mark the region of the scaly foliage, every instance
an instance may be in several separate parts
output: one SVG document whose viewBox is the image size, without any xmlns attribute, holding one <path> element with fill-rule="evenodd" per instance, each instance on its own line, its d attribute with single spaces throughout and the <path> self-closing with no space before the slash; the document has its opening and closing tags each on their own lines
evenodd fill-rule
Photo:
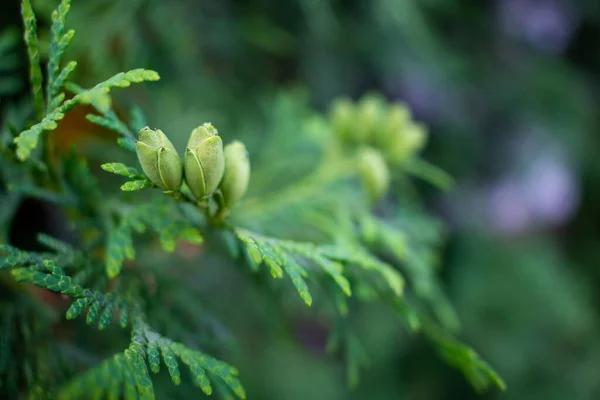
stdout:
<svg viewBox="0 0 600 400">
<path fill-rule="evenodd" d="M 124 73 L 120 73 L 115 75 L 104 82 L 98 84 L 92 88 L 76 95 L 72 98 L 63 102 L 63 103 L 45 116 L 41 121 L 30 128 L 22 132 L 14 140 L 17 147 L 17 155 L 21 161 L 28 158 L 32 150 L 37 146 L 39 135 L 44 131 L 50 131 L 57 128 L 57 122 L 64 118 L 64 113 L 69 111 L 78 105 L 85 104 L 91 104 L 100 96 L 107 94 L 111 89 L 127 87 L 134 83 L 138 83 L 146 81 L 158 81 L 159 75 L 154 71 L 142 69 L 136 69 Z"/>
<path fill-rule="evenodd" d="M 140 110 L 136 111 L 136 118 L 131 123 L 131 128 L 121 121 L 114 111 L 111 108 L 111 99 L 108 93 L 103 93 L 90 100 L 90 104 L 103 116 L 92 114 L 85 115 L 87 120 L 94 124 L 113 131 L 121 136 L 117 141 L 120 146 L 129 151 L 135 151 L 135 136 L 133 132 L 139 129 L 133 126 L 140 123 L 139 120 L 144 118 Z M 85 90 L 72 82 L 67 85 L 70 91 L 76 94 L 82 94 Z"/>
<path fill-rule="evenodd" d="M 58 398 L 65 399 L 87 397 L 98 397 L 119 398 L 123 393 L 126 398 L 155 399 L 154 391 L 148 368 L 154 373 L 159 373 L 161 360 L 165 365 L 174 384 L 178 386 L 181 382 L 181 375 L 177 359 L 189 368 L 193 383 L 199 387 L 207 396 L 213 392 L 211 381 L 221 390 L 224 397 L 228 397 L 233 392 L 239 399 L 245 399 L 246 395 L 237 377 L 238 373 L 236 369 L 225 363 L 196 350 L 191 349 L 180 343 L 171 341 L 150 329 L 141 316 L 136 316 L 133 325 L 130 345 L 125 351 L 110 358 L 66 385 L 60 393 Z"/>
<path fill-rule="evenodd" d="M 68 217 L 74 238 L 73 245 L 40 233 L 38 243 L 50 251 L 27 251 L 8 244 L 0 244 L 0 271 L 12 294 L 29 284 L 51 300 L 64 305 L 66 320 L 98 325 L 101 335 L 130 328 L 129 340 L 109 359 L 82 356 L 65 374 L 32 384 L 42 373 L 10 371 L 10 388 L 0 388 L 0 394 L 13 394 L 22 381 L 31 396 L 46 392 L 61 398 L 154 399 L 158 393 L 149 372 L 158 373 L 163 362 L 175 386 L 182 383 L 181 365 L 185 365 L 193 384 L 208 396 L 215 391 L 225 398 L 246 398 L 236 368 L 207 354 L 198 344 L 203 335 L 192 334 L 176 316 L 198 314 L 199 299 L 190 278 L 196 269 L 186 270 L 179 258 L 215 257 L 221 264 L 250 265 L 240 273 L 260 273 L 262 263 L 273 278 L 289 277 L 302 301 L 316 311 L 331 308 L 336 314 L 329 349 L 343 352 L 349 384 L 357 384 L 361 369 L 368 366 L 368 356 L 350 322 L 361 303 L 375 303 L 387 306 L 414 332 L 422 331 L 450 364 L 462 370 L 478 391 L 493 385 L 504 388 L 503 382 L 475 352 L 453 337 L 459 326 L 434 274 L 434 257 L 442 235 L 434 221 L 407 217 L 394 206 L 373 211 L 386 198 L 409 210 L 414 202 L 401 191 L 390 196 L 398 183 L 407 183 L 406 174 L 419 175 L 439 186 L 447 187 L 451 180 L 442 172 L 420 159 L 419 153 L 426 139 L 424 127 L 412 120 L 400 104 L 390 105 L 381 98 L 368 96 L 356 104 L 347 101 L 328 119 L 306 110 L 299 123 L 285 113 L 274 125 L 273 140 L 258 153 L 263 161 L 250 165 L 251 156 L 241 142 L 223 150 L 223 140 L 211 124 L 205 123 L 191 133 L 186 167 L 163 131 L 144 128 L 146 120 L 138 107 L 133 109 L 130 123 L 123 122 L 114 109 L 110 90 L 160 78 L 156 72 L 140 68 L 119 74 L 86 90 L 68 80 L 77 64 L 71 61 L 61 70 L 62 56 L 74 35 L 64 27 L 71 1 L 63 0 L 52 15 L 45 103 L 42 90 L 35 17 L 28 0 L 22 2 L 37 122 L 29 127 L 24 121 L 9 130 L 15 147 L 2 143 L 8 174 L 1 173 L 12 195 L 34 197 L 50 203 Z M 64 157 L 31 157 L 42 132 L 56 130 L 65 113 L 80 105 L 91 105 L 97 113 L 85 116 L 89 122 L 118 133 L 117 143 L 126 150 L 138 151 L 140 165 L 133 167 L 120 162 L 108 162 L 99 166 L 105 171 L 130 180 L 120 187 L 125 192 L 162 188 L 141 194 L 125 193 L 110 198 L 100 186 L 85 158 L 80 157 L 74 149 Z M 311 156 L 305 171 L 280 185 L 271 185 L 273 175 L 287 176 L 297 168 L 293 159 L 271 162 L 282 157 L 278 124 L 293 123 Z M 6 373 L 15 318 L 28 322 L 36 315 L 29 309 L 18 311 L 11 307 L 2 332 L 8 332 L 0 344 L 0 376 Z M 38 354 L 23 354 L 25 364 Z M 135 143 L 138 129 L 146 137 Z M 66 351 L 52 348 L 43 350 L 62 354 Z M 153 251 L 157 241 L 164 252 Z M 74 94 L 68 100 L 62 89 Z M 248 189 L 248 199 L 239 201 Z M 42 366 L 51 365 L 44 357 Z"/>
<path fill-rule="evenodd" d="M 484 361 L 480 357 L 474 350 L 453 338 L 434 326 L 423 324 L 425 333 L 437 346 L 439 351 L 446 361 L 453 366 L 461 370 L 477 391 L 482 392 L 486 390 L 490 385 L 494 385 L 504 390 L 506 385 L 500 376 Z"/>
<path fill-rule="evenodd" d="M 4 259 L 3 266 L 16 267 L 11 270 L 12 274 L 18 282 L 27 282 L 48 290 L 66 295 L 75 299 L 66 314 L 66 319 L 73 319 L 81 315 L 87 308 L 86 322 L 88 325 L 98 321 L 98 326 L 101 330 L 106 328 L 112 320 L 113 313 L 118 310 L 120 314 L 120 324 L 124 329 L 129 323 L 133 324 L 131 343 L 124 353 L 114 356 L 69 384 L 61 391 L 60 398 L 79 398 L 83 396 L 100 396 L 104 393 L 112 398 L 118 398 L 123 385 L 126 396 L 136 393 L 141 398 L 154 398 L 152 383 L 145 363 L 147 358 L 151 371 L 158 374 L 160 367 L 159 351 L 174 383 L 178 385 L 181 380 L 176 358 L 189 367 L 194 384 L 198 385 L 205 394 L 212 394 L 210 379 L 221 379 L 228 389 L 241 399 L 245 399 L 245 392 L 237 378 L 237 372 L 234 368 L 199 351 L 190 349 L 183 344 L 175 342 L 156 333 L 145 323 L 141 312 L 135 305 L 131 305 L 113 293 L 101 293 L 85 288 L 78 284 L 50 259 L 38 254 L 23 252 L 5 245 L 1 250 L 9 254 Z M 43 241 L 68 254 L 73 250 L 53 239 L 44 236 Z"/>
<path fill-rule="evenodd" d="M 126 191 L 135 191 L 144 189 L 149 188 L 154 186 L 151 181 L 147 179 L 144 175 L 140 174 L 135 168 L 127 166 L 121 163 L 109 163 L 101 165 L 101 166 L 105 171 L 113 173 L 117 175 L 124 176 L 135 180 L 129 181 L 121 186 L 121 190 Z"/>
<path fill-rule="evenodd" d="M 66 33 L 64 33 L 66 18 L 70 8 L 70 0 L 62 0 L 58 8 L 52 14 L 51 42 L 48 57 L 47 108 L 47 112 L 56 108 L 57 96 L 65 81 L 75 68 L 76 64 L 69 63 L 63 71 L 59 71 L 60 61 L 65 50 L 71 42 L 74 36 L 74 30 L 70 30 Z"/>
<path fill-rule="evenodd" d="M 32 8 L 30 0 L 25 0 L 21 2 L 21 10 L 24 26 L 24 37 L 28 53 L 30 69 L 30 78 L 34 109 L 37 117 L 42 118 L 44 114 L 44 104 L 42 84 L 42 76 L 39 53 L 39 45 L 37 33 L 37 20 Z"/>
<path fill-rule="evenodd" d="M 248 252 L 253 265 L 257 266 L 264 262 L 273 278 L 282 278 L 284 269 L 289 276 L 304 302 L 310 306 L 313 302 L 305 280 L 309 273 L 308 269 L 297 262 L 294 258 L 299 257 L 312 262 L 330 276 L 346 296 L 352 296 L 349 280 L 344 276 L 344 265 L 355 266 L 378 273 L 397 296 L 402 296 L 404 281 L 401 275 L 390 266 L 378 260 L 365 251 L 357 247 L 325 246 L 317 246 L 311 243 L 289 241 L 266 237 L 243 229 L 237 228 L 234 233 L 242 241 Z"/>
<path fill-rule="evenodd" d="M 133 232 L 143 233 L 148 226 L 159 235 L 162 248 L 169 253 L 175 250 L 175 240 L 181 239 L 197 245 L 202 243 L 202 236 L 198 230 L 181 218 L 173 218 L 173 211 L 169 204 L 164 202 L 154 202 L 125 211 L 119 225 L 110 231 L 107 242 L 106 259 L 106 270 L 109 277 L 116 277 L 121 271 L 123 261 L 127 259 L 132 260 L 136 257 L 132 237 Z"/>
</svg>

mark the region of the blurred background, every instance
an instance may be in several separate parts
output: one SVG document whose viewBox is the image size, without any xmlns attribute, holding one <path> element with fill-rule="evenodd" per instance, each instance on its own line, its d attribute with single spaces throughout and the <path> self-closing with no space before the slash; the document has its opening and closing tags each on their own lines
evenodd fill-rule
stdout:
<svg viewBox="0 0 600 400">
<path fill-rule="evenodd" d="M 247 0 L 74 0 L 68 23 L 77 33 L 67 58 L 79 60 L 76 81 L 87 87 L 122 70 L 143 67 L 157 70 L 163 78 L 159 84 L 138 86 L 116 97 L 120 108 L 138 104 L 147 114 L 151 123 L 167 132 L 177 147 L 183 145 L 190 131 L 201 122 L 211 121 L 227 139 L 240 138 L 252 148 L 259 147 L 273 129 L 285 129 L 284 135 L 295 136 L 294 125 L 283 120 L 310 107 L 326 114 L 333 99 L 344 95 L 355 99 L 372 90 L 409 105 L 416 119 L 430 126 L 430 140 L 423 157 L 455 177 L 456 186 L 446 193 L 424 184 L 419 186 L 430 211 L 448 224 L 447 242 L 440 257 L 443 282 L 462 323 L 462 337 L 475 347 L 508 383 L 508 391 L 476 395 L 460 374 L 441 362 L 424 340 L 411 340 L 386 311 L 365 309 L 361 317 L 369 331 L 363 336 L 371 361 L 357 389 L 347 389 L 340 361 L 325 354 L 326 327 L 301 314 L 292 317 L 293 332 L 261 339 L 251 336 L 239 338 L 242 349 L 230 363 L 239 366 L 250 399 L 600 399 L 600 120 L 600 3 L 596 0 L 369 0 Z M 85 111 L 75 112 L 64 122 L 57 140 L 65 146 L 76 141 L 92 159 L 106 161 L 106 151 L 121 155 L 114 145 L 97 146 L 101 134 L 84 119 Z M 11 102 L 23 101 L 28 93 L 26 59 L 20 41 L 10 65 L 20 74 L 0 74 L 0 93 Z M 243 315 L 230 304 L 213 304 L 237 335 L 256 320 L 263 324 L 275 305 Z M 5 0 L 0 17 L 6 38 L 20 40 L 19 1 Z M 40 26 L 46 26 L 57 1 L 35 0 Z M 114 181 L 99 173 L 103 186 L 114 189 Z M 269 304 L 257 289 L 249 298 Z M 11 239 L 18 244 L 18 231 Z"/>
</svg>

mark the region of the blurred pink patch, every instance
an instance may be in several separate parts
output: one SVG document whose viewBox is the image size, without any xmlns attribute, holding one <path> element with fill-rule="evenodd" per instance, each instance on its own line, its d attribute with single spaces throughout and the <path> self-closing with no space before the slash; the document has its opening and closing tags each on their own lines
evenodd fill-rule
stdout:
<svg viewBox="0 0 600 400">
<path fill-rule="evenodd" d="M 562 162 L 549 155 L 545 155 L 534 162 L 527 174 L 523 178 L 524 189 L 529 207 L 536 218 L 543 222 L 554 224 L 561 224 L 565 222 L 572 216 L 576 209 L 579 201 L 579 189 L 572 171 Z"/>
<path fill-rule="evenodd" d="M 579 203 L 579 186 L 574 172 L 559 149 L 546 143 L 538 143 L 537 153 L 543 153 L 536 157 L 534 151 L 523 152 L 529 155 L 529 159 L 518 173 L 513 172 L 510 176 L 492 187 L 489 198 L 489 211 L 492 224 L 497 230 L 503 233 L 517 233 L 537 228 L 542 228 L 562 225 L 569 220 L 575 212 Z"/>
<path fill-rule="evenodd" d="M 576 211 L 579 204 L 580 190 L 576 172 L 569 162 L 563 145 L 548 132 L 538 126 L 528 127 L 524 133 L 505 143 L 508 149 L 503 157 L 505 168 L 498 180 L 490 182 L 466 185 L 456 189 L 445 201 L 444 207 L 448 210 L 450 223 L 459 229 L 473 229 L 510 236 L 522 234 L 535 230 L 553 228 L 567 223 Z M 498 152 L 504 152 L 499 147 Z"/>
<path fill-rule="evenodd" d="M 490 191 L 489 204 L 489 209 L 492 226 L 495 230 L 498 230 L 504 233 L 516 233 L 524 231 L 532 222 L 531 214 L 519 184 L 520 183 L 513 180 L 508 179 L 493 187 Z"/>
</svg>

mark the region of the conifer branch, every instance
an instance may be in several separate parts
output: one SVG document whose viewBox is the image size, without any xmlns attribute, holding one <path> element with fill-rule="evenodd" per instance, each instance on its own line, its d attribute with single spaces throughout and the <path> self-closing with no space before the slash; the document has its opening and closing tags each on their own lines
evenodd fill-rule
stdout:
<svg viewBox="0 0 600 400">
<path fill-rule="evenodd" d="M 71 1 L 62 0 L 52 15 L 45 98 L 43 92 L 36 19 L 29 0 L 21 1 L 36 123 L 9 125 L 16 151 L 1 141 L 2 164 L 19 173 L 0 177 L 17 200 L 24 195 L 49 201 L 67 213 L 82 248 L 40 234 L 38 240 L 48 251 L 25 251 L 5 243 L 0 248 L 0 275 L 12 292 L 15 281 L 33 285 L 72 298 L 65 319 L 83 318 L 103 331 L 114 321 L 131 330 L 130 341 L 124 351 L 101 361 L 60 388 L 59 394 L 49 389 L 42 370 L 30 366 L 37 354 L 26 354 L 9 391 L 0 386 L 0 394 L 17 394 L 24 387 L 30 397 L 45 395 L 66 399 L 87 397 L 98 398 L 154 399 L 156 394 L 150 371 L 157 374 L 164 364 L 174 385 L 180 385 L 187 369 L 193 383 L 207 396 L 218 391 L 223 397 L 245 399 L 246 394 L 233 367 L 210 356 L 184 339 L 191 336 L 188 319 L 199 325 L 199 301 L 191 291 L 152 262 L 136 260 L 137 233 L 152 231 L 165 252 L 173 252 L 179 239 L 198 245 L 204 241 L 200 229 L 210 239 L 200 252 L 229 252 L 234 260 L 243 255 L 253 272 L 263 265 L 273 278 L 288 276 L 305 305 L 311 306 L 323 297 L 310 290 L 324 289 L 338 313 L 328 349 L 343 351 L 349 385 L 358 384 L 360 370 L 369 364 L 368 356 L 349 322 L 358 303 L 375 301 L 390 306 L 411 331 L 425 334 L 448 363 L 460 369 L 478 391 L 494 385 L 504 390 L 505 384 L 477 353 L 456 339 L 457 318 L 437 279 L 433 257 L 442 236 L 435 222 L 406 219 L 383 201 L 393 184 L 410 173 L 445 189 L 453 182 L 447 174 L 418 157 L 427 137 L 425 127 L 411 119 L 407 108 L 400 104 L 389 105 L 381 96 L 367 96 L 356 104 L 345 100 L 336 103 L 330 119 L 315 118 L 311 128 L 318 132 L 320 158 L 312 173 L 292 178 L 294 182 L 274 192 L 254 187 L 255 196 L 234 210 L 250 186 L 250 158 L 244 144 L 238 141 L 225 145 L 214 126 L 207 122 L 192 131 L 183 161 L 164 131 L 147 128 L 142 109 L 134 107 L 126 123 L 113 110 L 110 90 L 160 78 L 155 71 L 140 69 L 117 74 L 87 90 L 69 81 L 78 63 L 71 61 L 61 69 L 63 55 L 75 33 L 64 28 Z M 129 195 L 108 202 L 86 162 L 73 151 L 54 165 L 46 155 L 45 163 L 31 156 L 43 132 L 55 130 L 67 112 L 80 105 L 90 105 L 98 112 L 85 116 L 89 122 L 118 133 L 118 145 L 137 154 L 142 171 L 121 163 L 104 163 L 101 169 L 128 179 L 120 188 L 126 192 L 158 187 L 164 194 L 144 203 L 135 202 L 144 196 Z M 32 314 L 23 319 L 18 311 L 1 303 L 0 338 L 0 377 L 15 374 L 7 348 L 32 342 Z M 286 174 L 295 163 L 289 161 L 270 167 L 269 177 Z M 405 193 L 391 202 L 405 209 Z M 65 377 L 53 378 L 53 385 L 63 385 Z M 6 48 L 0 37 L 0 54 Z M 24 337 L 15 342 L 15 331 Z M 122 269 L 128 259 L 132 268 Z M 45 357 L 60 358 L 49 352 Z M 74 93 L 68 99 L 64 90 Z M 157 240 L 150 235 L 142 239 Z M 166 295 L 172 289 L 177 295 Z"/>
<path fill-rule="evenodd" d="M 202 236 L 197 228 L 182 219 L 173 217 L 171 204 L 161 199 L 161 201 L 148 203 L 130 210 L 122 216 L 119 224 L 108 233 L 106 256 L 106 270 L 109 277 L 114 278 L 120 273 L 123 263 L 126 259 L 133 260 L 135 256 L 135 251 L 132 238 L 133 232 L 143 232 L 148 226 L 158 234 L 163 249 L 168 252 L 174 251 L 176 240 L 181 239 L 194 244 L 202 243 Z"/>
<path fill-rule="evenodd" d="M 13 140 L 17 146 L 17 156 L 22 161 L 28 158 L 32 150 L 36 148 L 39 136 L 44 131 L 50 131 L 57 128 L 57 122 L 64 118 L 64 114 L 80 104 L 89 104 L 96 100 L 100 96 L 106 95 L 111 89 L 127 87 L 134 83 L 138 83 L 146 81 L 155 81 L 159 79 L 159 75 L 154 71 L 142 69 L 138 69 L 123 73 L 117 74 L 105 81 L 86 91 L 82 92 L 67 100 L 54 110 L 43 118 L 41 122 L 22 132 Z"/>
<path fill-rule="evenodd" d="M 443 358 L 451 365 L 461 370 L 467 379 L 478 392 L 483 392 L 493 385 L 504 391 L 507 388 L 505 382 L 489 364 L 482 360 L 480 356 L 471 348 L 455 339 L 433 324 L 426 320 L 422 320 L 421 323 L 424 333 L 434 342 Z"/>
<path fill-rule="evenodd" d="M 72 40 L 75 32 L 71 30 L 66 33 L 64 33 L 66 18 L 70 8 L 70 0 L 62 0 L 59 6 L 52 14 L 51 40 L 48 58 L 48 67 L 47 98 L 46 102 L 47 106 L 46 114 L 55 109 L 59 105 L 55 105 L 57 94 L 65 81 L 76 65 L 71 63 L 59 74 L 59 68 L 61 59 L 64 52 Z"/>
<path fill-rule="evenodd" d="M 32 86 L 33 102 L 36 116 L 40 121 L 44 116 L 44 102 L 42 84 L 42 75 L 40 63 L 39 48 L 39 43 L 37 33 L 37 24 L 36 17 L 33 11 L 30 0 L 22 0 L 21 5 L 21 10 L 24 26 L 24 38 L 26 45 L 29 59 L 30 69 L 30 81 Z"/>
<path fill-rule="evenodd" d="M 183 344 L 170 340 L 151 329 L 145 321 L 144 315 L 136 310 L 133 318 L 130 344 L 125 351 L 110 358 L 72 381 L 61 390 L 59 398 L 64 399 L 87 397 L 100 397 L 119 398 L 121 394 L 142 399 L 155 399 L 152 381 L 148 369 L 154 373 L 160 372 L 161 360 L 167 368 L 172 381 L 176 385 L 181 384 L 181 375 L 178 360 L 189 368 L 193 383 L 207 395 L 213 394 L 213 383 L 221 390 L 224 397 L 233 394 L 240 399 L 246 399 L 245 391 L 237 377 L 238 372 L 235 368 L 200 351 L 191 349 Z"/>
</svg>

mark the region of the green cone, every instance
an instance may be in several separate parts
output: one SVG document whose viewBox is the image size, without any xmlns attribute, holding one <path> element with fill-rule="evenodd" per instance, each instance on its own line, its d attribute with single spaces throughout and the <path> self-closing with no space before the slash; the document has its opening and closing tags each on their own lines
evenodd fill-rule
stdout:
<svg viewBox="0 0 600 400">
<path fill-rule="evenodd" d="M 250 165 L 247 151 L 245 145 L 237 140 L 225 146 L 225 173 L 222 181 L 220 185 L 226 207 L 231 208 L 242 198 L 246 191 L 248 186 L 250 175 Z"/>
<path fill-rule="evenodd" d="M 390 174 L 386 163 L 382 155 L 379 151 L 369 147 L 361 148 L 358 158 L 358 167 L 361 180 L 367 191 L 372 201 L 376 201 L 388 192 L 390 184 Z"/>
<path fill-rule="evenodd" d="M 197 199 L 201 199 L 213 193 L 217 188 L 223 176 L 224 168 L 225 164 L 222 139 L 218 135 L 217 131 L 211 124 L 207 123 L 197 128 L 192 132 L 189 140 L 184 158 L 184 169 L 186 182 L 192 192 Z"/>
<path fill-rule="evenodd" d="M 136 151 L 141 165 L 144 172 L 149 179 L 162 190 L 167 191 L 178 191 L 182 181 L 182 167 L 181 160 L 176 150 L 165 134 L 160 129 L 154 130 L 146 127 L 139 130 L 139 137 L 136 143 Z"/>
<path fill-rule="evenodd" d="M 386 105 L 385 101 L 380 95 L 374 94 L 368 94 L 363 96 L 357 105 L 356 115 L 354 116 L 353 133 L 353 140 L 358 144 L 372 143 L 376 141 L 376 135 L 382 130 L 382 119 L 384 118 L 386 110 Z"/>
<path fill-rule="evenodd" d="M 348 99 L 342 98 L 335 101 L 332 106 L 330 113 L 330 117 L 335 135 L 338 137 L 341 142 L 346 143 L 350 142 L 352 139 L 352 135 L 353 131 L 352 127 L 354 115 L 356 111 L 353 103 Z"/>
<path fill-rule="evenodd" d="M 412 124 L 410 111 L 408 109 L 405 105 L 398 103 L 394 103 L 388 109 L 383 120 L 382 129 L 379 130 L 375 142 L 377 147 L 384 150 L 393 145 L 397 138 L 406 127 Z"/>
<path fill-rule="evenodd" d="M 413 156 L 423 148 L 427 140 L 427 133 L 426 129 L 422 124 L 411 122 L 393 136 L 393 138 L 386 150 L 389 160 L 395 163 L 400 163 Z"/>
</svg>

